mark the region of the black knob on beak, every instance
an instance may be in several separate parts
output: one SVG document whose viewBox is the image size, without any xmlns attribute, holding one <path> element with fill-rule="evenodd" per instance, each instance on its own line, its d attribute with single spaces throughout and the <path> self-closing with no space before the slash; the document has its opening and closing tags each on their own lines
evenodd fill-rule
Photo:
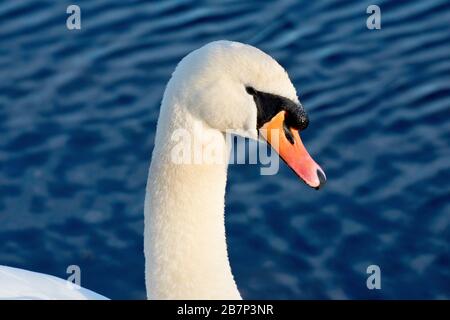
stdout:
<svg viewBox="0 0 450 320">
<path fill-rule="evenodd" d="M 287 110 L 286 120 L 285 120 L 288 127 L 291 127 L 299 131 L 303 131 L 307 128 L 309 124 L 309 120 L 308 116 L 305 111 L 301 105 L 297 106 L 293 107 L 292 107 Z"/>
</svg>

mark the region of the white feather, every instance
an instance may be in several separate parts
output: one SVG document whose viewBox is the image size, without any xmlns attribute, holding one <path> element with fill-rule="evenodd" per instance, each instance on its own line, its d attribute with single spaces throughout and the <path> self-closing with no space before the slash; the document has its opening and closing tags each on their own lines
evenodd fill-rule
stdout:
<svg viewBox="0 0 450 320">
<path fill-rule="evenodd" d="M 53 276 L 5 266 L 0 266 L 0 299 L 7 299 L 16 300 L 20 299 L 44 300 L 56 299 L 61 300 L 104 300 L 108 298 L 78 286 L 68 281 Z"/>
<path fill-rule="evenodd" d="M 250 86 L 258 90 L 280 95 L 298 101 L 295 89 L 284 69 L 270 56 L 251 46 L 229 41 L 217 41 L 209 44 L 191 53 L 180 62 L 167 85 L 161 107 L 151 164 L 149 172 L 145 205 L 145 236 L 144 247 L 146 259 L 146 283 L 148 299 L 241 299 L 240 294 L 233 278 L 227 252 L 224 221 L 224 202 L 227 173 L 227 163 L 177 164 L 172 161 L 171 154 L 179 141 L 173 140 L 173 133 L 182 130 L 192 140 L 202 142 L 200 150 L 208 149 L 211 144 L 227 159 L 229 148 L 223 134 L 230 129 L 250 137 L 257 137 L 257 110 L 252 96 L 247 93 L 245 87 Z"/>
<path fill-rule="evenodd" d="M 188 55 L 180 62 L 166 88 L 161 107 L 151 165 L 149 171 L 145 204 L 145 224 L 144 245 L 146 261 L 146 284 L 148 298 L 161 299 L 240 299 L 241 297 L 234 280 L 228 258 L 224 221 L 224 202 L 227 173 L 227 162 L 179 165 L 172 161 L 171 154 L 177 143 L 173 138 L 173 133 L 182 129 L 192 138 L 201 141 L 200 150 L 206 149 L 212 145 L 221 152 L 224 159 L 228 159 L 229 147 L 224 137 L 225 131 L 235 131 L 244 136 L 257 138 L 257 111 L 253 99 L 245 90 L 245 86 L 251 86 L 258 90 L 279 95 L 298 101 L 295 89 L 284 69 L 272 58 L 258 49 L 248 45 L 227 41 L 217 41 L 204 46 Z M 67 281 L 51 276 L 18 269 L 0 266 L 0 299 L 107 299 L 102 296 L 83 288 L 77 288 Z"/>
</svg>

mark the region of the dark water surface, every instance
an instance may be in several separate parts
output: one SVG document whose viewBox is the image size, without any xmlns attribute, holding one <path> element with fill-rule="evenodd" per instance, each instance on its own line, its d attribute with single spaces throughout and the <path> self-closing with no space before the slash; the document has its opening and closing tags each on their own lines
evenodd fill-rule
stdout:
<svg viewBox="0 0 450 320">
<path fill-rule="evenodd" d="M 445 0 L 423 1 L 188 1 L 75 1 L 82 9 L 82 31 L 68 31 L 65 26 L 69 1 L 0 1 L 0 263 L 65 277 L 66 266 L 77 263 L 82 268 L 82 285 L 112 298 L 144 298 L 143 215 L 144 190 L 160 101 L 166 83 L 177 62 L 189 52 L 212 40 L 227 39 L 253 44 L 273 56 L 287 69 L 312 120 L 303 140 L 328 175 L 328 184 L 320 192 L 304 187 L 284 164 L 277 176 L 260 176 L 257 165 L 231 166 L 227 197 L 227 226 L 231 265 L 244 298 L 346 298 L 450 298 L 450 146 L 450 2 Z M 373 31 L 366 29 L 367 5 L 378 4 L 382 11 L 382 29 Z M 372 263 L 381 266 L 382 290 L 366 289 L 366 267 Z"/>
</svg>

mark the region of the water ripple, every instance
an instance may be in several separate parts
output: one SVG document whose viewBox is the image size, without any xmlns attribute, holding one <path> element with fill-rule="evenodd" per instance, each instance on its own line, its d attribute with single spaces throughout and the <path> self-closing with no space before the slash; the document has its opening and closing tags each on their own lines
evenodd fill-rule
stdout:
<svg viewBox="0 0 450 320">
<path fill-rule="evenodd" d="M 245 298 L 331 299 L 404 298 L 450 298 L 449 140 L 450 66 L 450 4 L 447 0 L 419 1 L 378 1 L 382 11 L 382 30 L 370 31 L 365 28 L 367 1 L 245 1 L 198 2 L 173 0 L 156 3 L 137 1 L 84 1 L 78 1 L 82 9 L 82 30 L 69 32 L 65 27 L 67 1 L 5 1 L 0 4 L 0 206 L 0 263 L 66 277 L 66 266 L 76 262 L 83 270 L 83 285 L 112 298 L 144 298 L 144 260 L 142 252 L 143 196 L 159 105 L 165 85 L 177 62 L 187 53 L 212 40 L 227 39 L 250 43 L 270 53 L 286 67 L 311 118 L 311 126 L 303 133 L 306 144 L 325 169 L 330 181 L 320 193 L 302 186 L 283 164 L 277 176 L 261 177 L 257 166 L 231 166 L 227 200 L 227 225 L 231 261 L 240 290 Z M 382 290 L 374 292 L 365 287 L 367 265 L 379 264 L 383 272 Z"/>
</svg>

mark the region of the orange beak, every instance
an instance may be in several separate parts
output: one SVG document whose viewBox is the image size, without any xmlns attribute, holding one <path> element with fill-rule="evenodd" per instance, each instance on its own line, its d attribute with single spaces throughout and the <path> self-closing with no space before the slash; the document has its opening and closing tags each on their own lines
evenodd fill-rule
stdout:
<svg viewBox="0 0 450 320">
<path fill-rule="evenodd" d="M 308 185 L 313 188 L 318 189 L 324 185 L 326 181 L 326 177 L 323 171 L 317 163 L 312 159 L 302 142 L 298 131 L 292 128 L 288 128 L 285 123 L 285 111 L 281 111 L 268 122 L 261 127 L 260 132 L 261 135 L 271 146 L 294 172 Z"/>
</svg>

